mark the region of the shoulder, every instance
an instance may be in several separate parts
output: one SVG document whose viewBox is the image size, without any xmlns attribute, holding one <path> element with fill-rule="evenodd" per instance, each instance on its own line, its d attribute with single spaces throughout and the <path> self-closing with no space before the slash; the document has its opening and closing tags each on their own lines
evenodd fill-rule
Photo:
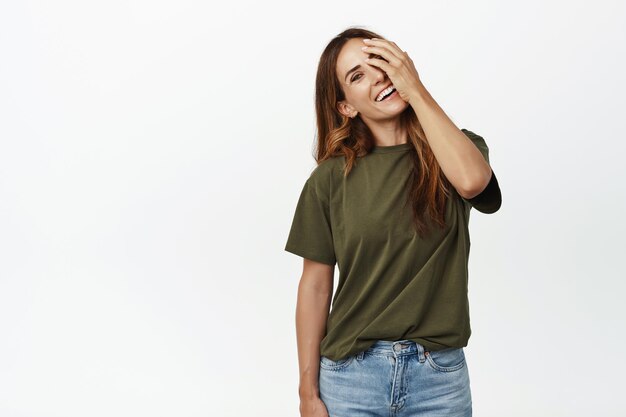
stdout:
<svg viewBox="0 0 626 417">
<path fill-rule="evenodd" d="M 342 169 L 344 158 L 342 155 L 337 157 L 332 157 L 321 162 L 312 171 L 308 179 L 306 180 L 305 187 L 308 191 L 313 193 L 315 197 L 326 204 L 329 204 L 334 186 L 334 184 L 342 177 Z"/>
<path fill-rule="evenodd" d="M 315 167 L 311 173 L 307 182 L 323 191 L 326 190 L 337 176 L 341 175 L 344 162 L 344 156 L 335 156 L 337 157 L 332 157 L 323 161 Z"/>
</svg>

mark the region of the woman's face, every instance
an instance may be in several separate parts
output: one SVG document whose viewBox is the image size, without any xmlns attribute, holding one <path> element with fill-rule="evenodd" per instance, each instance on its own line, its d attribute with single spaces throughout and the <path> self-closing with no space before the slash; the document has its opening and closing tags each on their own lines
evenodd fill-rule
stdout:
<svg viewBox="0 0 626 417">
<path fill-rule="evenodd" d="M 403 100 L 397 92 L 382 101 L 376 101 L 378 94 L 392 84 L 383 70 L 375 66 L 367 64 L 364 60 L 370 55 L 361 49 L 365 44 L 361 38 L 353 38 L 346 42 L 339 54 L 336 71 L 338 79 L 345 94 L 345 99 L 338 103 L 337 108 L 343 114 L 349 117 L 353 117 L 358 113 L 363 120 L 378 121 L 396 117 L 410 104 Z"/>
</svg>

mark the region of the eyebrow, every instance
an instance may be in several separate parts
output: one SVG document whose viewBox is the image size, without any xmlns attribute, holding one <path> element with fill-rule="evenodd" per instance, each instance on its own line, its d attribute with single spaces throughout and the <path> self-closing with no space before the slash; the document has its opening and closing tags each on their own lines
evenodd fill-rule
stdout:
<svg viewBox="0 0 626 417">
<path fill-rule="evenodd" d="M 344 81 L 347 79 L 350 74 L 360 68 L 361 66 L 362 65 L 358 64 L 357 65 L 348 71 L 345 76 Z"/>
</svg>

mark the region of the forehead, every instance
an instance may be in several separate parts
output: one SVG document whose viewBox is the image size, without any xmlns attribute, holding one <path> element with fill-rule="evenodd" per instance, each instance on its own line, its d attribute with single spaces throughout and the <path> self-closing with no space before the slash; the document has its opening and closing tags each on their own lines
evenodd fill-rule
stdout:
<svg viewBox="0 0 626 417">
<path fill-rule="evenodd" d="M 354 38 L 347 41 L 342 48 L 338 56 L 336 70 L 339 81 L 343 83 L 347 72 L 355 66 L 359 64 L 363 66 L 366 65 L 364 59 L 370 54 L 360 49 L 366 44 L 361 40 L 364 38 Z"/>
</svg>

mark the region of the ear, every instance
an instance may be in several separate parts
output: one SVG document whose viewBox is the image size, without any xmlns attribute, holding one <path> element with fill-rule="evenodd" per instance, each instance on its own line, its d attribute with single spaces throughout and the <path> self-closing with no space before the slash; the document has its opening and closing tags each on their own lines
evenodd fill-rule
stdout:
<svg viewBox="0 0 626 417">
<path fill-rule="evenodd" d="M 351 118 L 355 117 L 358 112 L 349 104 L 344 101 L 341 101 L 337 103 L 337 110 L 343 115 Z"/>
</svg>

